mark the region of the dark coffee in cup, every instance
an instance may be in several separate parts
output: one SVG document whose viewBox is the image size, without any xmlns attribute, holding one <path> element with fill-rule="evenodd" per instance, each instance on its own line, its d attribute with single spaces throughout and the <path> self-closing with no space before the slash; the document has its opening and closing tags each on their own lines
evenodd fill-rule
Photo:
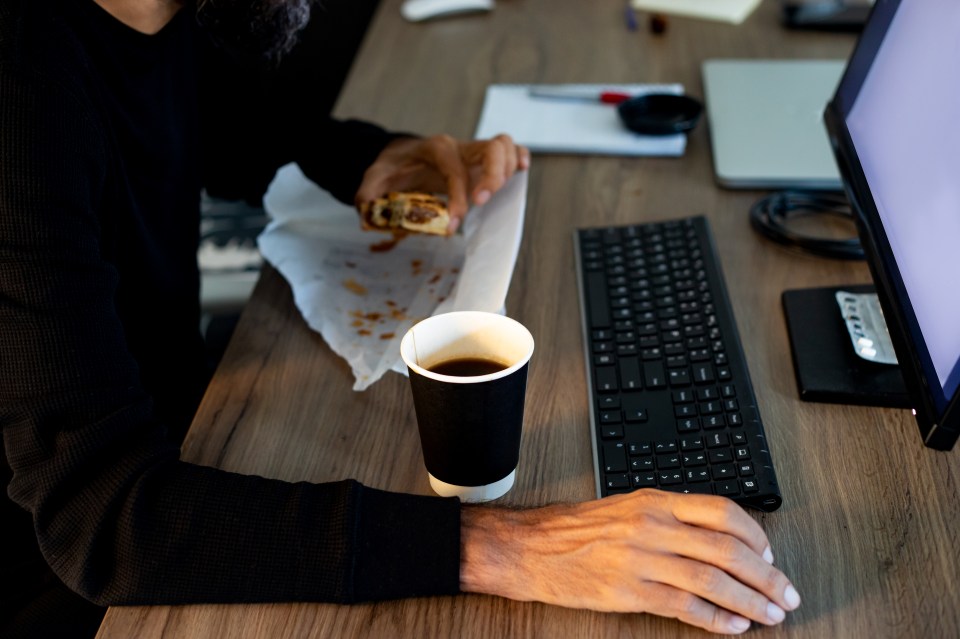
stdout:
<svg viewBox="0 0 960 639">
<path fill-rule="evenodd" d="M 495 373 L 507 368 L 509 366 L 498 361 L 484 358 L 467 357 L 448 360 L 429 367 L 429 371 L 442 375 L 462 377 L 480 376 Z"/>
</svg>

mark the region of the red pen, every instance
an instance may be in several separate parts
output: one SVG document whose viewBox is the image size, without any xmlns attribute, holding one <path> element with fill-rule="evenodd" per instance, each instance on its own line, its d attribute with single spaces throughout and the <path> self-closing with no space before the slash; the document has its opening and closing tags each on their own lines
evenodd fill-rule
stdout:
<svg viewBox="0 0 960 639">
<path fill-rule="evenodd" d="M 617 91 L 600 91 L 591 87 L 572 85 L 556 85 L 554 86 L 538 86 L 529 88 L 529 96 L 536 98 L 587 101 L 616 105 L 630 99 L 632 95 Z"/>
</svg>

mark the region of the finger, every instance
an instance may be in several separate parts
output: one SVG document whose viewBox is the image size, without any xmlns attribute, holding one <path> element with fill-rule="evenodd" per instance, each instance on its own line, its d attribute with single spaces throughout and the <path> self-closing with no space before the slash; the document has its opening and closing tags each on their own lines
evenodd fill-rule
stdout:
<svg viewBox="0 0 960 639">
<path fill-rule="evenodd" d="M 644 588 L 644 608 L 652 613 L 677 619 L 687 624 L 702 628 L 711 632 L 723 634 L 740 634 L 750 628 L 750 620 L 742 616 L 734 614 L 690 593 L 665 584 L 651 583 Z"/>
<path fill-rule="evenodd" d="M 521 170 L 525 170 L 529 168 L 531 163 L 531 155 L 529 150 L 524 146 L 517 145 L 518 155 L 518 168 Z"/>
<path fill-rule="evenodd" d="M 701 562 L 674 556 L 662 562 L 658 575 L 657 581 L 693 594 L 709 602 L 727 610 L 766 625 L 774 625 L 784 621 L 786 611 L 762 594 L 738 581 L 722 570 L 714 566 Z"/>
<path fill-rule="evenodd" d="M 518 169 L 519 159 L 517 147 L 509 135 L 497 136 L 502 139 L 504 148 L 505 158 L 503 165 L 503 183 L 506 183 L 515 173 Z"/>
<path fill-rule="evenodd" d="M 501 188 L 504 182 L 504 174 L 506 169 L 507 159 L 506 145 L 500 135 L 483 144 L 482 151 L 482 172 L 473 189 L 473 201 L 477 204 L 483 204 L 487 202 L 492 194 Z"/>
<path fill-rule="evenodd" d="M 740 540 L 731 535 L 717 532 L 694 526 L 688 526 L 683 535 L 671 535 L 666 544 L 666 549 L 678 555 L 716 566 L 751 588 L 764 595 L 783 609 L 792 610 L 799 606 L 799 596 L 787 577 Z"/>
<path fill-rule="evenodd" d="M 467 170 L 460 155 L 458 142 L 449 136 L 442 135 L 430 138 L 427 143 L 429 152 L 433 158 L 437 170 L 446 180 L 448 195 L 448 209 L 452 219 L 451 224 L 455 229 L 461 219 L 466 213 L 468 208 L 467 193 Z"/>
<path fill-rule="evenodd" d="M 749 547 L 772 563 L 772 552 L 766 535 L 758 523 L 739 506 L 727 498 L 703 495 L 676 495 L 673 504 L 672 513 L 679 521 L 709 529 L 734 535 Z"/>
</svg>

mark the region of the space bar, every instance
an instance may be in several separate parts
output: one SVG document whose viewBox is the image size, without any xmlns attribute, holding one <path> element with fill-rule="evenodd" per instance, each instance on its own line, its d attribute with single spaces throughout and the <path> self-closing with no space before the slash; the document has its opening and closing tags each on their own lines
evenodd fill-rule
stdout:
<svg viewBox="0 0 960 639">
<path fill-rule="evenodd" d="M 586 279 L 587 299 L 590 315 L 590 322 L 591 328 L 608 328 L 610 324 L 609 302 L 607 292 L 606 274 L 602 272 L 589 272 Z"/>
</svg>

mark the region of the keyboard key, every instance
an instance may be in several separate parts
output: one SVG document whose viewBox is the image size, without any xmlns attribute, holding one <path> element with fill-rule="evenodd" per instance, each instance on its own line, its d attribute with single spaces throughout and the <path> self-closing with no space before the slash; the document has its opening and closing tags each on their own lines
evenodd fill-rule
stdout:
<svg viewBox="0 0 960 639">
<path fill-rule="evenodd" d="M 741 485 L 744 493 L 755 493 L 759 491 L 759 486 L 755 480 L 741 480 Z"/>
<path fill-rule="evenodd" d="M 740 494 L 739 486 L 737 481 L 720 481 L 715 484 L 716 492 L 718 495 L 725 496 L 734 496 Z"/>
<path fill-rule="evenodd" d="M 602 411 L 600 414 L 600 420 L 602 424 L 618 424 L 622 422 L 621 412 L 618 410 L 614 411 Z"/>
<path fill-rule="evenodd" d="M 723 428 L 726 424 L 725 420 L 723 415 L 711 415 L 703 418 L 702 420 L 703 428 L 709 430 Z"/>
<path fill-rule="evenodd" d="M 726 433 L 711 433 L 706 438 L 706 444 L 708 448 L 714 448 L 723 447 L 728 445 L 728 438 Z"/>
<path fill-rule="evenodd" d="M 675 441 L 664 441 L 662 442 L 656 442 L 653 446 L 654 452 L 658 454 L 669 453 L 677 452 L 678 448 Z"/>
<path fill-rule="evenodd" d="M 658 472 L 657 475 L 658 481 L 661 486 L 666 486 L 679 484 L 683 483 L 683 473 L 679 471 L 667 471 L 663 472 Z"/>
<path fill-rule="evenodd" d="M 661 362 L 646 362 L 643 364 L 644 376 L 644 380 L 647 388 L 652 389 L 662 388 L 666 386 L 666 377 L 664 372 L 664 368 Z"/>
<path fill-rule="evenodd" d="M 703 388 L 698 388 L 696 391 L 696 396 L 699 401 L 706 401 L 715 400 L 719 399 L 719 395 L 718 391 L 716 387 L 705 387 Z"/>
<path fill-rule="evenodd" d="M 715 380 L 713 365 L 709 363 L 702 363 L 693 366 L 692 369 L 694 382 L 699 384 L 710 383 L 714 382 Z"/>
<path fill-rule="evenodd" d="M 690 467 L 705 466 L 707 463 L 707 457 L 705 453 L 701 452 L 690 452 L 692 453 L 687 453 L 682 456 L 682 462 L 684 467 Z"/>
<path fill-rule="evenodd" d="M 620 399 L 619 395 L 614 394 L 602 395 L 598 401 L 598 405 L 601 410 L 611 410 L 620 408 Z"/>
<path fill-rule="evenodd" d="M 608 473 L 614 473 L 625 472 L 627 468 L 625 447 L 622 442 L 612 442 L 603 444 L 604 470 Z"/>
<path fill-rule="evenodd" d="M 616 371 L 613 367 L 601 367 L 596 370 L 596 376 L 597 390 L 602 393 L 614 392 L 618 390 L 618 385 Z"/>
<path fill-rule="evenodd" d="M 692 404 L 681 404 L 674 407 L 674 413 L 675 417 L 681 418 L 694 417 L 697 415 L 697 409 L 696 405 Z"/>
<path fill-rule="evenodd" d="M 624 435 L 623 429 L 620 424 L 615 424 L 611 425 L 601 425 L 601 438 L 607 440 L 616 440 L 623 439 Z"/>
<path fill-rule="evenodd" d="M 620 381 L 621 389 L 625 391 L 634 390 L 640 390 L 642 387 L 641 383 L 640 366 L 638 359 L 635 357 L 621 357 L 619 361 L 620 377 Z"/>
<path fill-rule="evenodd" d="M 606 328 L 610 326 L 610 312 L 607 294 L 606 277 L 602 272 L 591 271 L 586 274 L 586 289 L 589 295 L 588 302 L 590 325 L 596 329 Z"/>
<path fill-rule="evenodd" d="M 730 449 L 713 449 L 709 451 L 709 460 L 711 464 L 724 463 L 733 462 L 733 456 Z"/>
<path fill-rule="evenodd" d="M 731 464 L 722 464 L 720 465 L 716 465 L 711 467 L 712 474 L 714 479 L 719 481 L 720 480 L 735 479 L 737 476 L 735 465 Z"/>
<path fill-rule="evenodd" d="M 637 488 L 650 487 L 656 487 L 657 483 L 657 474 L 652 472 L 650 473 L 639 473 L 631 475 L 631 480 L 633 487 Z"/>
<path fill-rule="evenodd" d="M 644 442 L 640 443 L 636 442 L 628 442 L 627 447 L 628 451 L 631 456 L 644 455 L 648 455 L 652 454 L 652 445 L 648 442 Z"/>
<path fill-rule="evenodd" d="M 667 454 L 665 455 L 658 455 L 656 459 L 657 468 L 660 470 L 673 469 L 680 468 L 681 462 L 679 454 Z"/>
<path fill-rule="evenodd" d="M 615 364 L 616 359 L 614 355 L 609 353 L 603 353 L 594 356 L 594 362 L 596 366 L 607 366 Z"/>
<path fill-rule="evenodd" d="M 606 487 L 609 489 L 626 489 L 630 487 L 630 481 L 627 475 L 625 474 L 609 475 L 606 476 Z"/>
</svg>

